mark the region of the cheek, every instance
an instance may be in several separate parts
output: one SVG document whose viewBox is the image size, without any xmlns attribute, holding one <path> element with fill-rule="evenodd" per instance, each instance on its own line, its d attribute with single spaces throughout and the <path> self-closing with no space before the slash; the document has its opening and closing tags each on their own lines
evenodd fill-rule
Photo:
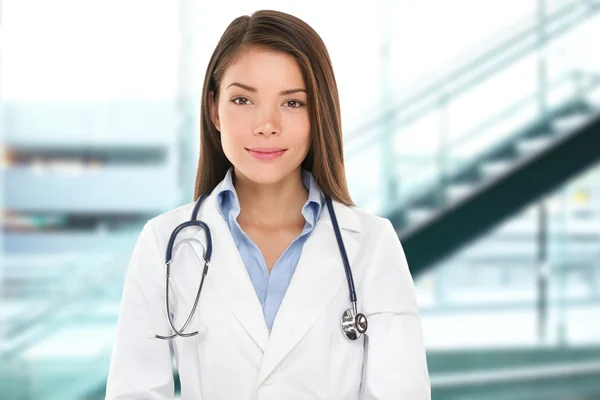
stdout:
<svg viewBox="0 0 600 400">
<path fill-rule="evenodd" d="M 235 158 L 235 153 L 239 151 L 246 145 L 249 128 L 252 123 L 249 117 L 248 113 L 242 113 L 230 107 L 223 107 L 219 112 L 219 116 L 221 127 L 221 141 L 223 150 L 228 159 L 233 162 Z"/>
<path fill-rule="evenodd" d="M 247 132 L 249 128 L 252 124 L 251 114 L 247 112 L 241 112 L 244 110 L 237 109 L 234 107 L 230 107 L 226 106 L 219 109 L 219 115 L 221 126 L 221 131 L 226 132 L 233 135 L 238 135 L 242 132 Z"/>
<path fill-rule="evenodd" d="M 310 120 L 307 114 L 303 113 L 300 113 L 284 116 L 283 121 L 284 122 L 282 128 L 284 132 L 288 132 L 290 139 L 294 145 L 300 148 L 306 147 L 307 150 L 310 145 Z"/>
<path fill-rule="evenodd" d="M 307 127 L 305 131 L 304 131 L 299 135 L 298 136 L 298 141 L 297 146 L 302 149 L 303 157 L 309 152 L 311 145 L 311 140 L 309 127 Z"/>
<path fill-rule="evenodd" d="M 302 149 L 302 154 L 301 159 L 304 159 L 310 150 L 311 144 L 310 123 L 306 122 L 301 132 L 298 132 L 298 147 Z"/>
</svg>

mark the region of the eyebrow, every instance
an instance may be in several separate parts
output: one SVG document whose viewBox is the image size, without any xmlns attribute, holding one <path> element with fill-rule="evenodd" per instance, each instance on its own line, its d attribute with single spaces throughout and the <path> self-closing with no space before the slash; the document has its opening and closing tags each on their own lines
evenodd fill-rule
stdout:
<svg viewBox="0 0 600 400">
<path fill-rule="evenodd" d="M 251 92 L 257 92 L 257 89 L 253 87 L 239 83 L 235 82 L 232 82 L 227 88 L 231 87 L 232 86 L 236 86 Z M 307 93 L 306 89 L 298 88 L 294 89 L 290 89 L 282 91 L 278 94 L 283 95 L 287 95 L 299 92 L 303 92 Z"/>
</svg>

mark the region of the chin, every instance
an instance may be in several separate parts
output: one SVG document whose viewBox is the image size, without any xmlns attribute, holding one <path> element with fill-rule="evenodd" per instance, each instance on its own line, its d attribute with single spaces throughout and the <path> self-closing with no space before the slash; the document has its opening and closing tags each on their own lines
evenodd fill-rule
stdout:
<svg viewBox="0 0 600 400">
<path fill-rule="evenodd" d="M 278 183 L 283 180 L 288 176 L 296 171 L 300 168 L 300 165 L 293 167 L 285 167 L 276 164 L 270 165 L 248 165 L 236 168 L 237 173 L 240 173 L 248 179 L 255 183 L 265 185 Z"/>
</svg>

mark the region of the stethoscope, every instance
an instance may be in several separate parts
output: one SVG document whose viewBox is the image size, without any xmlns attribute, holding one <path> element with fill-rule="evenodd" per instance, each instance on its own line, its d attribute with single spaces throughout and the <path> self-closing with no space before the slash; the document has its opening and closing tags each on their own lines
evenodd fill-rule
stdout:
<svg viewBox="0 0 600 400">
<path fill-rule="evenodd" d="M 198 331 L 187 333 L 183 332 L 191 320 L 195 312 L 206 275 L 207 275 L 212 253 L 212 241 L 210 229 L 205 222 L 197 220 L 197 215 L 201 205 L 208 195 L 203 193 L 199 198 L 195 204 L 192 214 L 191 220 L 180 224 L 172 231 L 166 250 L 166 289 L 165 300 L 167 317 L 171 328 L 175 333 L 169 336 L 155 335 L 155 338 L 169 340 L 178 336 L 185 337 L 189 337 L 197 335 Z M 184 229 L 191 226 L 195 226 L 199 227 L 204 231 L 206 238 L 206 248 L 198 239 L 197 241 L 203 249 L 204 266 L 200 283 L 193 307 L 186 321 L 180 330 L 176 329 L 173 322 L 173 318 L 170 312 L 169 299 L 169 280 L 170 278 L 172 258 L 176 236 Z M 332 201 L 329 196 L 325 195 L 326 202 L 332 222 L 339 250 L 344 266 L 349 290 L 351 307 L 343 313 L 341 321 L 341 328 L 348 339 L 355 340 L 368 330 L 368 322 L 366 317 L 363 313 L 358 313 L 356 293 L 352 273 L 343 241 L 341 235 L 336 215 L 334 211 Z"/>
</svg>

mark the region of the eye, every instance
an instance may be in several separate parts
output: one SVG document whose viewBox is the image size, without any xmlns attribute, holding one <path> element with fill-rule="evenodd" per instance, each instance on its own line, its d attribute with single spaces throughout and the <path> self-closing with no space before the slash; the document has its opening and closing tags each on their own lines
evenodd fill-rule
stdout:
<svg viewBox="0 0 600 400">
<path fill-rule="evenodd" d="M 295 108 L 299 108 L 305 105 L 303 102 L 296 100 L 290 100 L 284 103 L 285 105 L 286 103 L 286 107 Z"/>
<path fill-rule="evenodd" d="M 231 100 L 234 104 L 241 105 L 246 105 L 251 104 L 250 100 L 244 97 L 237 97 Z"/>
</svg>

